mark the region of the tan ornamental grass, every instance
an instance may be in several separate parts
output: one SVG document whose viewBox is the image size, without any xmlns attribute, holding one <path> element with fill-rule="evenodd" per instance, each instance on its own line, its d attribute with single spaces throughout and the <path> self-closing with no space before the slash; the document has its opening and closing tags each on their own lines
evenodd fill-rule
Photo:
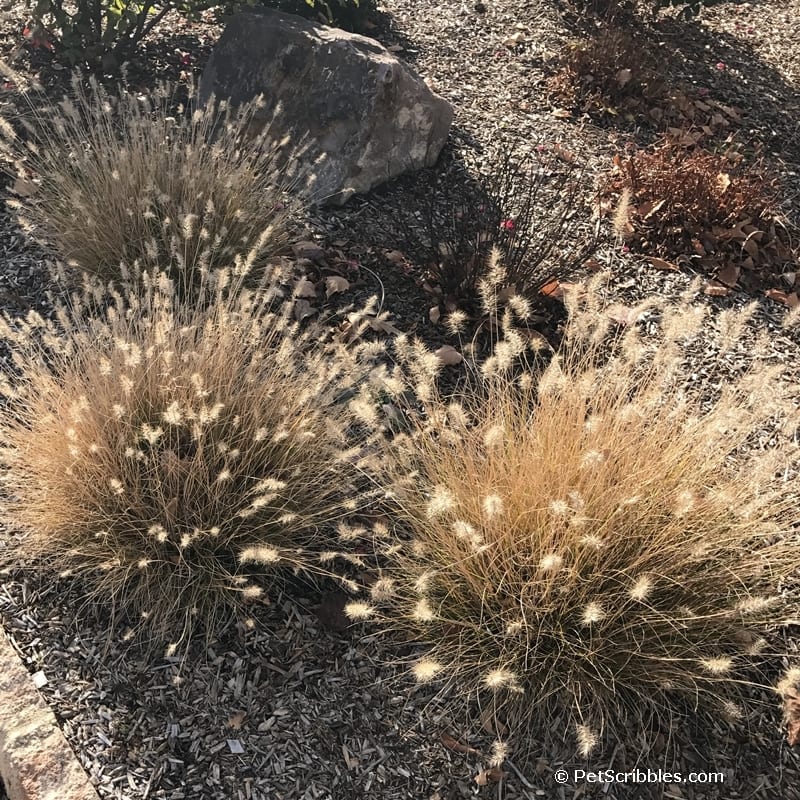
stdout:
<svg viewBox="0 0 800 800">
<path fill-rule="evenodd" d="M 523 353 L 506 324 L 507 355 L 484 366 L 472 393 L 455 401 L 425 384 L 425 415 L 408 434 L 393 439 L 395 518 L 414 540 L 374 587 L 370 609 L 359 606 L 358 615 L 399 630 L 424 650 L 412 670 L 417 682 L 439 681 L 498 731 L 508 728 L 517 749 L 550 732 L 570 732 L 584 756 L 606 736 L 640 743 L 679 714 L 702 707 L 746 706 L 748 683 L 760 680 L 754 656 L 762 657 L 766 633 L 790 614 L 781 581 L 797 573 L 800 558 L 796 486 L 783 478 L 785 467 L 797 459 L 796 447 L 780 435 L 798 430 L 797 391 L 761 353 L 749 369 L 716 390 L 688 391 L 685 372 L 698 342 L 719 356 L 737 345 L 753 308 L 712 316 L 707 309 L 649 301 L 637 311 L 650 314 L 649 335 L 635 323 L 621 329 L 608 317 L 596 293 L 570 294 L 571 312 L 563 346 L 542 371 L 514 371 Z M 435 364 L 416 358 L 417 382 L 435 373 Z M 413 360 L 414 344 L 400 342 Z"/>
<path fill-rule="evenodd" d="M 235 258 L 255 250 L 252 265 L 254 274 L 286 249 L 289 242 L 288 221 L 299 206 L 298 194 L 310 190 L 309 180 L 291 171 L 298 161 L 287 160 L 293 145 L 288 140 L 274 141 L 257 124 L 262 103 L 258 99 L 234 108 L 223 102 L 202 107 L 186 107 L 169 84 L 144 93 L 120 86 L 114 95 L 91 78 L 87 84 L 76 75 L 70 94 L 56 104 L 31 88 L 27 94 L 29 109 L 17 117 L 2 120 L 0 141 L 8 161 L 15 163 L 16 189 L 21 197 L 11 201 L 23 225 L 49 246 L 60 260 L 107 280 L 121 278 L 120 264 L 167 271 L 184 294 L 211 270 L 232 266 Z"/>
<path fill-rule="evenodd" d="M 346 346 L 323 325 L 302 327 L 291 319 L 292 303 L 281 303 L 282 275 L 277 273 L 259 289 L 244 290 L 223 271 L 198 305 L 182 304 L 169 278 L 144 274 L 129 292 L 117 293 L 92 284 L 49 320 L 31 311 L 25 319 L 4 319 L 0 331 L 13 356 L 14 374 L 5 376 L 2 389 L 7 405 L 0 420 L 0 455 L 6 499 L 2 511 L 4 528 L 15 533 L 0 556 L 27 568 L 39 563 L 54 572 L 79 576 L 90 589 L 90 602 L 128 620 L 150 637 L 171 636 L 178 642 L 197 629 L 213 635 L 246 603 L 271 600 L 287 575 L 332 576 L 351 589 L 350 571 L 364 568 L 375 534 L 359 526 L 357 515 L 375 495 L 363 475 L 373 469 L 375 435 L 362 409 L 370 405 L 374 347 Z"/>
</svg>

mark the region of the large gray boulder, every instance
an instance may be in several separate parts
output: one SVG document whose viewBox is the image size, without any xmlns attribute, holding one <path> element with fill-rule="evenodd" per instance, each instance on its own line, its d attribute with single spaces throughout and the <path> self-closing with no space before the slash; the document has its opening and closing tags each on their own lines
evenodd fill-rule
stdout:
<svg viewBox="0 0 800 800">
<path fill-rule="evenodd" d="M 269 9 L 253 9 L 234 14 L 214 48 L 200 81 L 199 100 L 204 105 L 213 95 L 237 105 L 263 94 L 265 102 L 256 122 L 271 125 L 271 135 L 279 139 L 288 134 L 294 142 L 306 141 L 302 159 L 315 167 L 314 197 L 323 202 L 343 203 L 355 193 L 363 193 L 400 173 L 434 165 L 445 142 L 454 114 L 449 103 L 432 92 L 419 75 L 374 40 Z"/>
</svg>

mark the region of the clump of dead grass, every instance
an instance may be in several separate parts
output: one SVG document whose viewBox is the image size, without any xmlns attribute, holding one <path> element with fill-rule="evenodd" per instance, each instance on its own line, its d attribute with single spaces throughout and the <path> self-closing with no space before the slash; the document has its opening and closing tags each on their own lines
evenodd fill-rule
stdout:
<svg viewBox="0 0 800 800">
<path fill-rule="evenodd" d="M 538 737 L 550 730 L 572 730 L 584 755 L 607 734 L 639 743 L 655 730 L 651 722 L 705 705 L 729 708 L 740 700 L 769 628 L 785 619 L 787 598 L 780 593 L 781 581 L 799 567 L 792 486 L 779 477 L 792 455 L 786 448 L 760 449 L 759 437 L 777 418 L 797 430 L 797 395 L 780 377 L 781 368 L 759 362 L 733 382 L 704 397 L 685 389 L 686 347 L 700 336 L 713 340 L 720 353 L 735 347 L 753 310 L 727 312 L 714 321 L 702 308 L 651 301 L 636 310 L 631 321 L 649 309 L 651 321 L 661 318 L 655 338 L 645 337 L 633 322 L 619 334 L 595 293 L 569 295 L 571 313 L 563 346 L 536 378 L 527 372 L 512 377 L 525 348 L 505 318 L 506 337 L 482 369 L 474 397 L 442 397 L 430 387 L 437 365 L 419 346 L 400 341 L 400 352 L 411 364 L 426 413 L 409 434 L 393 439 L 395 518 L 414 541 L 373 587 L 371 607 L 357 609 L 359 618 L 374 617 L 428 648 L 412 670 L 418 682 L 442 681 L 457 695 L 477 702 L 484 727 L 509 730 L 523 750 L 527 734 Z"/>
<path fill-rule="evenodd" d="M 4 319 L 0 331 L 13 356 L 14 375 L 4 377 L 2 389 L 7 405 L 0 423 L 0 461 L 4 470 L 3 525 L 21 535 L 10 540 L 2 558 L 79 576 L 89 588 L 91 602 L 137 622 L 148 636 L 185 638 L 196 628 L 214 635 L 243 604 L 269 599 L 286 575 L 337 576 L 352 589 L 346 571 L 365 565 L 358 553 L 368 553 L 374 538 L 353 521 L 373 495 L 361 477 L 372 460 L 375 421 L 368 388 L 376 344 L 347 348 L 322 326 L 300 327 L 291 317 L 292 302 L 280 303 L 282 276 L 277 272 L 259 289 L 245 290 L 224 269 L 193 305 L 182 303 L 167 276 L 143 274 L 122 294 L 91 284 L 49 321 L 32 310 L 25 319 Z"/>
<path fill-rule="evenodd" d="M 15 188 L 22 197 L 13 202 L 24 225 L 51 246 L 60 259 L 105 279 L 120 278 L 120 263 L 167 271 L 184 294 L 207 272 L 232 265 L 236 256 L 254 251 L 254 267 L 262 267 L 284 249 L 288 242 L 287 223 L 296 204 L 288 189 L 297 189 L 301 179 L 283 167 L 288 143 L 272 141 L 254 125 L 260 105 L 258 100 L 234 109 L 222 102 L 202 108 L 184 107 L 168 85 L 143 94 L 121 87 L 115 97 L 92 79 L 87 86 L 76 75 L 70 95 L 54 105 L 32 88 L 27 94 L 31 112 L 2 122 L 4 150 L 15 167 Z"/>
</svg>

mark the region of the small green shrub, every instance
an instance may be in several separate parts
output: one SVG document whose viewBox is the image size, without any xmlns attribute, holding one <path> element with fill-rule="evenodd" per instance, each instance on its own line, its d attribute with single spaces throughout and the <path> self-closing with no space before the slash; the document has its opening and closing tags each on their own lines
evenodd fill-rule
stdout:
<svg viewBox="0 0 800 800">
<path fill-rule="evenodd" d="M 366 384 L 372 365 L 361 349 L 348 350 L 322 327 L 303 330 L 291 319 L 292 302 L 279 306 L 277 279 L 255 291 L 244 291 L 222 271 L 216 287 L 194 307 L 181 303 L 168 278 L 142 276 L 141 284 L 121 295 L 92 286 L 49 322 L 32 311 L 25 320 L 4 320 L 1 333 L 12 353 L 17 375 L 5 378 L 2 393 L 8 403 L 0 422 L 1 458 L 8 497 L 2 511 L 5 529 L 22 532 L 0 556 L 27 566 L 37 563 L 82 577 L 94 602 L 130 619 L 154 636 L 173 635 L 182 640 L 197 627 L 212 636 L 244 602 L 272 596 L 286 574 L 345 577 L 348 563 L 362 566 L 371 545 L 347 519 L 371 501 L 372 493 L 361 478 L 372 459 L 371 409 Z"/>
<path fill-rule="evenodd" d="M 401 338 L 398 351 L 422 379 L 426 416 L 409 435 L 393 439 L 395 519 L 414 539 L 372 588 L 372 604 L 357 602 L 348 607 L 352 618 L 376 618 L 429 648 L 412 669 L 419 682 L 442 680 L 450 692 L 478 703 L 481 720 L 498 731 L 508 727 L 515 746 L 524 751 L 526 737 L 572 729 L 585 756 L 605 733 L 640 745 L 653 730 L 651 722 L 704 704 L 732 709 L 764 643 L 766 628 L 785 619 L 788 598 L 781 594 L 780 581 L 799 567 L 792 484 L 775 477 L 792 456 L 789 450 L 742 447 L 761 435 L 770 420 L 783 419 L 794 430 L 798 426 L 797 391 L 779 379 L 780 368 L 759 365 L 703 402 L 681 386 L 687 340 L 700 336 L 721 354 L 734 345 L 752 310 L 722 313 L 715 322 L 699 308 L 650 303 L 632 312 L 630 320 L 652 305 L 661 313 L 661 335 L 645 339 L 633 324 L 617 338 L 595 295 L 584 301 L 570 293 L 571 315 L 563 348 L 535 380 L 529 372 L 512 381 L 510 370 L 526 348 L 511 326 L 482 370 L 474 399 L 440 397 L 423 377 L 435 374 L 436 362 Z"/>
<path fill-rule="evenodd" d="M 360 20 L 368 13 L 374 10 L 375 6 L 374 0 L 264 0 L 265 4 L 276 7 L 287 12 L 306 15 L 310 12 L 315 15 L 323 16 L 332 24 L 341 24 L 351 27 L 358 27 Z"/>
<path fill-rule="evenodd" d="M 76 0 L 67 4 L 62 0 L 26 0 L 31 12 L 30 28 L 33 38 L 46 39 L 59 61 L 70 66 L 86 65 L 93 69 L 106 73 L 116 71 L 133 53 L 138 45 L 169 12 L 174 10 L 189 18 L 197 18 L 202 11 L 217 5 L 216 0 L 168 0 L 164 2 L 120 0 Z"/>
<path fill-rule="evenodd" d="M 17 165 L 26 196 L 14 203 L 25 226 L 52 247 L 56 254 L 79 269 L 108 280 L 121 277 L 120 264 L 168 271 L 183 295 L 210 271 L 232 265 L 237 257 L 249 259 L 254 272 L 283 252 L 288 243 L 287 223 L 298 202 L 289 190 L 300 186 L 280 164 L 288 142 L 273 142 L 250 129 L 259 106 L 258 100 L 234 110 L 224 104 L 187 110 L 177 103 L 166 86 L 146 96 L 122 89 L 117 99 L 92 80 L 87 90 L 76 77 L 72 97 L 19 120 L 23 129 L 18 137 L 10 123 L 2 126 L 6 151 Z"/>
</svg>

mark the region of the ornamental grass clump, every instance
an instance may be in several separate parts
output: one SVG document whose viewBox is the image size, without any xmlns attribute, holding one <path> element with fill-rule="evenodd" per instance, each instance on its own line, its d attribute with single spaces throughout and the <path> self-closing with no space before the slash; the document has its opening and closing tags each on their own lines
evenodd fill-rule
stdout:
<svg viewBox="0 0 800 800">
<path fill-rule="evenodd" d="M 287 223 L 298 202 L 292 192 L 310 188 L 284 164 L 290 143 L 271 141 L 264 132 L 257 133 L 258 100 L 233 108 L 223 102 L 200 108 L 185 108 L 167 85 L 145 95 L 120 87 L 117 98 L 93 80 L 87 88 L 76 76 L 70 96 L 55 104 L 29 91 L 30 111 L 0 126 L 7 155 L 16 165 L 16 189 L 23 197 L 12 201 L 23 224 L 50 247 L 60 259 L 106 280 L 120 278 L 120 264 L 168 271 L 182 294 L 196 285 L 204 273 L 232 265 L 235 256 L 256 250 L 254 266 L 261 269 L 288 246 Z"/>
<path fill-rule="evenodd" d="M 715 319 L 702 309 L 651 302 L 634 311 L 622 332 L 594 296 L 569 295 L 571 314 L 562 348 L 538 374 L 510 370 L 524 347 L 511 327 L 480 375 L 473 396 L 449 398 L 425 390 L 425 416 L 410 434 L 393 439 L 395 517 L 413 540 L 373 587 L 372 604 L 354 604 L 351 616 L 378 619 L 424 649 L 412 672 L 419 682 L 440 681 L 465 700 L 486 727 L 509 732 L 520 749 L 535 739 L 572 731 L 584 756 L 606 735 L 642 742 L 676 714 L 708 704 L 731 712 L 749 681 L 756 681 L 767 628 L 785 619 L 787 598 L 781 593 L 781 580 L 798 569 L 796 488 L 780 476 L 794 454 L 784 449 L 763 449 L 771 424 L 778 419 L 797 431 L 798 403 L 777 367 L 760 363 L 705 396 L 687 387 L 685 376 L 693 341 L 704 340 L 704 352 L 728 357 L 753 310 L 723 313 Z M 401 342 L 423 388 L 436 365 Z M 650 329 L 660 316 L 659 335 L 645 336 L 634 322 L 649 306 Z"/>
<path fill-rule="evenodd" d="M 2 392 L 8 404 L 0 421 L 4 489 L 3 524 L 11 532 L 2 559 L 27 567 L 39 563 L 57 572 L 77 575 L 88 588 L 92 602 L 140 625 L 151 641 L 167 635 L 182 641 L 195 628 L 213 636 L 242 604 L 272 598 L 285 576 L 333 577 L 352 589 L 347 571 L 363 567 L 374 541 L 355 521 L 374 493 L 362 479 L 374 456 L 369 380 L 375 345 L 347 348 L 321 326 L 303 329 L 291 319 L 292 303 L 279 304 L 277 282 L 248 292 L 226 282 L 223 270 L 215 287 L 193 308 L 179 302 L 173 285 L 163 273 L 154 279 L 144 273 L 130 293 L 114 294 L 93 286 L 49 321 L 31 311 L 25 320 L 4 320 L 1 333 L 13 355 L 14 374 L 5 378 Z"/>
</svg>

